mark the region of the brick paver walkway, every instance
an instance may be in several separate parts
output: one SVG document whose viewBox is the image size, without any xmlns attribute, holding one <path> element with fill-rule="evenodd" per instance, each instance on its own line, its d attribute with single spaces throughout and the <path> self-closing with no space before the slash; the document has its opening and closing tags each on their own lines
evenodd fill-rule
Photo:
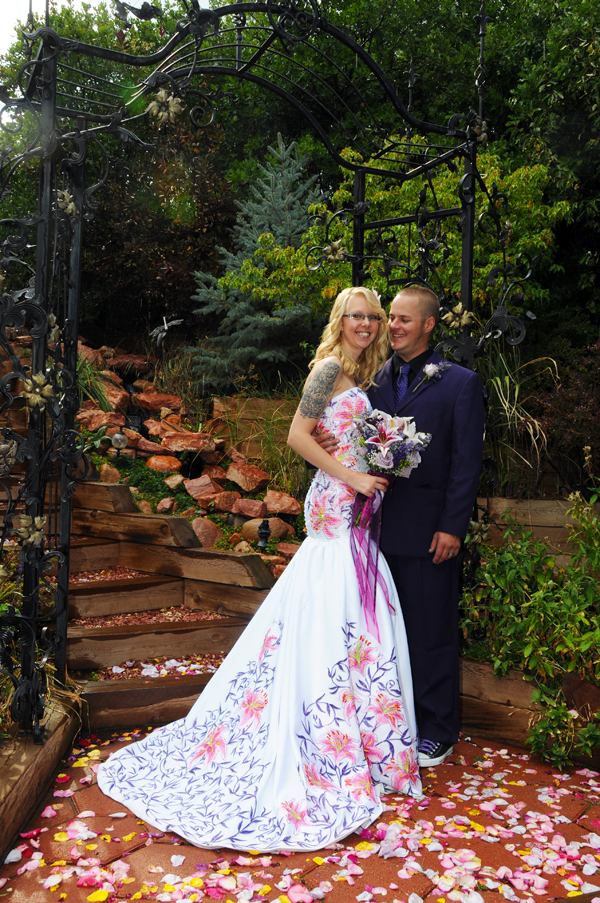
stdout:
<svg viewBox="0 0 600 903">
<path fill-rule="evenodd" d="M 95 782 L 96 764 L 114 750 L 141 736 L 137 733 L 80 742 L 62 768 L 34 820 L 0 872 L 0 896 L 12 903 L 99 903 L 128 900 L 187 901 L 276 901 L 291 903 L 366 901 L 421 903 L 499 903 L 590 894 L 600 902 L 600 775 L 582 767 L 561 774 L 520 751 L 485 741 L 461 740 L 445 764 L 423 773 L 426 796 L 419 802 L 390 794 L 385 798 L 386 812 L 375 825 L 331 848 L 315 853 L 266 855 L 197 849 L 173 834 L 162 834 L 101 794 Z"/>
</svg>

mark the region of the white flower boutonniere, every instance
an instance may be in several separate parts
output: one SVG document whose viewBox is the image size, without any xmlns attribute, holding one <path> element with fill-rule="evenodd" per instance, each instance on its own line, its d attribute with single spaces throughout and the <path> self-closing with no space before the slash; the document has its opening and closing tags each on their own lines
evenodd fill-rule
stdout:
<svg viewBox="0 0 600 903">
<path fill-rule="evenodd" d="M 420 381 L 416 384 L 412 390 L 413 395 L 424 382 L 431 380 L 438 380 L 442 378 L 443 372 L 447 370 L 452 366 L 448 361 L 443 361 L 438 364 L 426 364 L 423 369 L 423 376 Z"/>
</svg>

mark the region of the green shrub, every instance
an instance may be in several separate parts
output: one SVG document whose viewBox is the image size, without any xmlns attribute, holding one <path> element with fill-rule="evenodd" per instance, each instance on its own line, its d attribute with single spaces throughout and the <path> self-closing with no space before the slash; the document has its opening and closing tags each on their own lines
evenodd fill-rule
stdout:
<svg viewBox="0 0 600 903">
<path fill-rule="evenodd" d="M 558 767 L 571 763 L 574 756 L 588 755 L 594 746 L 600 745 L 600 723 L 597 715 L 568 709 L 562 689 L 562 675 L 573 672 L 600 687 L 600 516 L 597 508 L 598 492 L 594 489 L 587 500 L 579 492 L 570 497 L 573 504 L 570 514 L 574 521 L 571 531 L 572 558 L 564 567 L 557 567 L 555 555 L 547 544 L 534 538 L 531 533 L 509 521 L 500 547 L 482 546 L 482 565 L 478 571 L 476 585 L 462 597 L 460 622 L 464 651 L 469 657 L 492 662 L 496 674 L 505 674 L 511 669 L 524 670 L 526 678 L 538 682 L 532 698 L 542 704 L 542 715 L 531 724 L 530 746 Z"/>
</svg>

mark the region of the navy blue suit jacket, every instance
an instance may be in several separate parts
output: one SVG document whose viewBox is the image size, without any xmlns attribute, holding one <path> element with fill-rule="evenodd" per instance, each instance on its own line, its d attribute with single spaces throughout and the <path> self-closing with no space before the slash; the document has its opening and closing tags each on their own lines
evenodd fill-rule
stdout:
<svg viewBox="0 0 600 903">
<path fill-rule="evenodd" d="M 409 388 L 397 412 L 395 408 L 392 378 L 392 363 L 390 358 L 381 369 L 368 393 L 373 407 L 391 414 L 414 417 L 417 429 L 432 433 L 430 445 L 421 454 L 421 463 L 408 478 L 399 477 L 385 495 L 380 544 L 382 551 L 391 554 L 422 558 L 430 557 L 429 550 L 434 534 L 439 531 L 465 538 L 476 497 L 481 468 L 485 412 L 481 381 L 477 374 L 455 363 L 442 372 L 438 380 L 430 379 L 418 386 L 424 373 L 418 374 Z M 443 359 L 434 351 L 427 363 L 439 364 Z"/>
</svg>

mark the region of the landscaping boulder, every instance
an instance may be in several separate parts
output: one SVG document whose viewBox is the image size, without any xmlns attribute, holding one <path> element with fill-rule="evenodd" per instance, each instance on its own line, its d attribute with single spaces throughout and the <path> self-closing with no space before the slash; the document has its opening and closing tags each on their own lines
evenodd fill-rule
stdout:
<svg viewBox="0 0 600 903">
<path fill-rule="evenodd" d="M 193 498 L 198 499 L 203 496 L 214 496 L 222 491 L 221 487 L 204 474 L 197 478 L 190 480 L 185 480 L 184 484 L 186 490 Z"/>
<path fill-rule="evenodd" d="M 128 392 L 124 389 L 118 387 L 113 384 L 103 380 L 102 386 L 107 399 L 110 405 L 113 409 L 122 413 L 126 413 L 129 407 L 130 397 Z"/>
<path fill-rule="evenodd" d="M 182 406 L 182 401 L 178 396 L 153 392 L 147 390 L 143 393 L 139 393 L 134 396 L 134 401 L 138 406 L 150 411 L 160 411 L 161 408 L 166 407 L 179 410 Z"/>
<path fill-rule="evenodd" d="M 212 548 L 222 536 L 222 530 L 213 522 L 203 517 L 197 517 L 190 523 L 199 540 L 203 548 Z"/>
<path fill-rule="evenodd" d="M 125 427 L 121 430 L 127 438 L 129 447 L 135 449 L 143 437 L 140 433 L 134 430 Z"/>
<path fill-rule="evenodd" d="M 146 467 L 158 472 L 175 472 L 179 471 L 181 467 L 181 463 L 177 458 L 166 455 L 152 455 L 146 462 Z"/>
<path fill-rule="evenodd" d="M 100 478 L 103 482 L 115 484 L 120 482 L 121 475 L 118 469 L 109 464 L 105 463 L 101 465 L 100 472 Z"/>
<path fill-rule="evenodd" d="M 205 451 L 200 452 L 200 458 L 206 463 L 213 465 L 218 465 L 223 459 L 223 454 L 220 450 L 213 451 L 209 451 L 205 450 Z"/>
<path fill-rule="evenodd" d="M 141 437 L 136 448 L 140 452 L 149 455 L 167 455 L 169 452 L 158 444 Z"/>
<path fill-rule="evenodd" d="M 251 553 L 255 551 L 250 544 L 244 540 L 240 540 L 234 547 L 233 551 L 240 553 Z"/>
<path fill-rule="evenodd" d="M 95 432 L 101 428 L 110 426 L 123 427 L 125 424 L 125 418 L 123 414 L 115 412 L 103 412 L 97 409 L 93 410 L 84 410 L 79 411 L 75 419 L 83 427 L 91 432 Z"/>
<path fill-rule="evenodd" d="M 294 534 L 293 528 L 280 518 L 273 517 L 268 519 L 269 526 L 271 531 L 270 538 L 275 540 L 282 539 Z M 258 530 L 264 519 L 259 517 L 248 521 L 244 523 L 240 531 L 243 538 L 251 542 L 259 541 Z"/>
<path fill-rule="evenodd" d="M 264 518 L 267 514 L 267 509 L 265 504 L 262 500 L 244 499 L 239 498 L 234 504 L 231 510 L 232 514 L 239 514 L 251 518 Z"/>
<path fill-rule="evenodd" d="M 126 354 L 117 351 L 108 361 L 110 368 L 138 375 L 146 374 L 151 368 L 152 364 L 156 361 L 156 357 L 137 354 Z"/>
<path fill-rule="evenodd" d="M 133 383 L 133 388 L 136 392 L 141 393 L 146 392 L 151 386 L 152 388 L 152 383 L 148 380 L 142 379 L 136 379 Z"/>
<path fill-rule="evenodd" d="M 89 361 L 95 366 L 102 368 L 105 366 L 104 358 L 101 352 L 93 349 L 79 342 L 78 345 L 78 355 Z"/>
<path fill-rule="evenodd" d="M 149 515 L 153 514 L 152 505 L 148 500 L 142 500 L 137 503 L 141 513 Z"/>
<path fill-rule="evenodd" d="M 221 467 L 217 465 L 213 465 L 207 464 L 203 469 L 202 474 L 208 476 L 215 482 L 221 484 L 227 482 L 227 476 L 225 470 Z"/>
<path fill-rule="evenodd" d="M 177 509 L 177 503 L 173 497 L 168 497 L 160 500 L 156 507 L 156 514 L 170 514 L 174 513 Z"/>
<path fill-rule="evenodd" d="M 267 492 L 264 500 L 269 514 L 276 514 L 297 515 L 302 512 L 302 506 L 295 498 L 283 492 L 269 489 Z"/>
<path fill-rule="evenodd" d="M 225 512 L 231 512 L 236 501 L 240 500 L 241 497 L 239 492 L 233 491 L 224 491 L 217 494 L 214 498 L 215 507 L 218 511 Z"/>
<path fill-rule="evenodd" d="M 284 542 L 280 542 L 277 546 L 278 552 L 286 559 L 290 560 L 296 553 L 301 548 L 301 544 L 296 544 Z"/>
<path fill-rule="evenodd" d="M 161 422 L 153 419 L 149 419 L 144 421 L 144 425 L 148 431 L 151 436 L 162 436 L 165 432 L 169 431 L 169 427 L 165 428 Z"/>
<path fill-rule="evenodd" d="M 204 451 L 211 452 L 215 452 L 215 443 L 213 437 L 203 433 L 195 433 L 187 431 L 171 431 L 165 432 L 162 438 L 162 447 L 170 451 L 181 452 L 187 451 L 199 453 Z"/>
<path fill-rule="evenodd" d="M 245 492 L 255 492 L 265 488 L 268 484 L 271 478 L 269 474 L 254 465 L 239 463 L 232 463 L 227 470 L 227 478 L 238 485 Z"/>
<path fill-rule="evenodd" d="M 226 447 L 225 453 L 231 462 L 238 464 L 246 464 L 247 460 L 245 456 L 232 446 Z"/>
<path fill-rule="evenodd" d="M 185 477 L 180 474 L 174 474 L 166 478 L 165 478 L 164 482 L 171 490 L 175 490 L 179 486 L 185 482 Z"/>
</svg>

